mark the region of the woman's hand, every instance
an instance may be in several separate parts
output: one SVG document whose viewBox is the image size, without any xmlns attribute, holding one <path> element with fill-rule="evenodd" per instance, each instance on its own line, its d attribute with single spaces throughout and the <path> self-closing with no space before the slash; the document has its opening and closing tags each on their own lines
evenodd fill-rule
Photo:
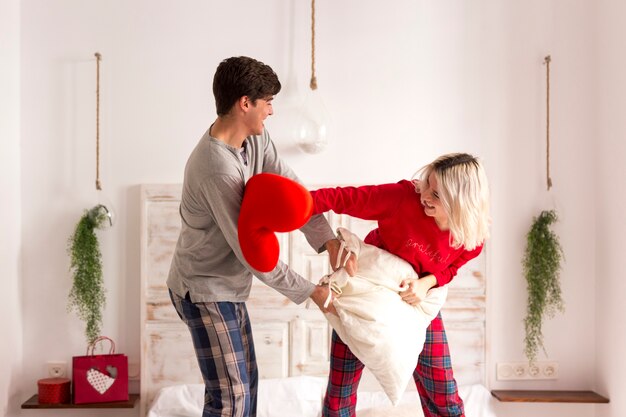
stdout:
<svg viewBox="0 0 626 417">
<path fill-rule="evenodd" d="M 340 245 L 340 241 L 337 239 L 333 239 L 326 242 L 325 246 L 329 254 L 329 258 L 330 264 L 333 270 L 339 269 L 336 267 L 338 258 L 340 259 L 339 265 L 343 265 L 345 261 L 345 268 L 349 276 L 354 276 L 357 271 L 357 259 L 355 254 L 347 250 L 342 251 L 342 254 L 339 253 Z M 346 257 L 350 256 L 349 257 L 346 262 Z"/>
<path fill-rule="evenodd" d="M 418 305 L 423 300 L 424 300 L 428 291 L 438 283 L 434 275 L 429 275 L 418 279 L 406 279 L 401 282 L 401 291 L 399 293 L 403 301 L 404 301 L 413 306 Z"/>
</svg>

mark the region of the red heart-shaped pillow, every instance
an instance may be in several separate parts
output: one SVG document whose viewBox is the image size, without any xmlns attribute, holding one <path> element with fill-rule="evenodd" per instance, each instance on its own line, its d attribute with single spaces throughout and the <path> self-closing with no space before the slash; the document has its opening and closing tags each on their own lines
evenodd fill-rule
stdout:
<svg viewBox="0 0 626 417">
<path fill-rule="evenodd" d="M 303 226 L 311 217 L 313 209 L 313 203 L 311 195 L 307 189 L 293 180 L 279 175 L 267 173 L 261 173 L 250 178 L 247 183 L 245 189 L 238 221 L 238 236 L 240 247 L 247 262 L 255 269 L 262 272 L 268 272 L 274 269 L 278 261 L 280 248 L 275 232 L 289 232 Z"/>
</svg>

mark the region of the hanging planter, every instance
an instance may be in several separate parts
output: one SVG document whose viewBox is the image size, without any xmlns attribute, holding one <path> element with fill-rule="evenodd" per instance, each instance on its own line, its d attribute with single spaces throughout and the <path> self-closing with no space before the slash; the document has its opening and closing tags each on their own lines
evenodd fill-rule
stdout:
<svg viewBox="0 0 626 417">
<path fill-rule="evenodd" d="M 560 279 L 561 262 L 563 258 L 563 252 L 557 235 L 549 227 L 558 220 L 556 212 L 552 211 L 542 211 L 539 216 L 534 218 L 533 223 L 527 235 L 527 244 L 523 260 L 523 270 L 527 283 L 528 296 L 527 313 L 524 323 L 525 327 L 524 351 L 527 358 L 531 363 L 536 360 L 538 348 L 541 348 L 547 355 L 543 342 L 542 324 L 545 317 L 552 318 L 557 311 L 564 312 L 564 306 L 561 294 Z"/>
<path fill-rule="evenodd" d="M 110 226 L 112 222 L 109 211 L 102 205 L 97 205 L 83 214 L 76 226 L 74 232 L 70 237 L 68 244 L 68 253 L 70 257 L 70 268 L 73 278 L 73 284 L 68 297 L 68 309 L 76 311 L 79 318 L 84 321 L 86 325 L 85 333 L 88 343 L 99 337 L 102 320 L 102 313 L 105 303 L 105 292 L 103 280 L 102 259 L 99 243 L 95 230 Z"/>
<path fill-rule="evenodd" d="M 76 225 L 73 234 L 69 237 L 67 250 L 70 257 L 70 269 L 73 280 L 72 287 L 68 296 L 68 311 L 75 311 L 80 319 L 85 322 L 85 334 L 88 344 L 101 335 L 100 331 L 102 323 L 102 312 L 106 301 L 103 277 L 102 256 L 96 230 L 112 227 L 114 219 L 114 213 L 112 207 L 99 203 L 90 209 L 86 210 Z M 96 113 L 96 189 L 100 195 L 101 190 L 99 157 L 100 153 L 99 121 L 100 81 L 100 65 L 101 55 L 96 53 L 97 66 Z"/>
<path fill-rule="evenodd" d="M 564 312 L 564 306 L 561 294 L 560 281 L 561 263 L 563 259 L 563 251 L 557 235 L 550 230 L 550 226 L 557 221 L 558 217 L 555 210 L 545 210 L 535 217 L 526 238 L 527 244 L 522 262 L 524 275 L 527 282 L 528 299 L 527 306 L 527 314 L 524 320 L 525 329 L 524 352 L 529 362 L 533 363 L 536 359 L 539 348 L 547 355 L 543 341 L 542 324 L 546 317 L 552 318 L 557 311 Z M 548 193 L 553 185 L 550 173 L 550 70 L 551 56 L 549 55 L 543 59 L 546 66 L 546 184 Z"/>
</svg>

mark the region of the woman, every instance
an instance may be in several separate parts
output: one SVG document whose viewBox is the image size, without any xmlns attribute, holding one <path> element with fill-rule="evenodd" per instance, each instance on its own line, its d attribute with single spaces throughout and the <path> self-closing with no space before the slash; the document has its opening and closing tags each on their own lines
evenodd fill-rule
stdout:
<svg viewBox="0 0 626 417">
<path fill-rule="evenodd" d="M 470 154 L 455 153 L 442 156 L 420 170 L 420 180 L 403 180 L 397 183 L 369 186 L 328 188 L 312 191 L 315 215 L 329 210 L 368 220 L 377 220 L 378 227 L 370 232 L 364 241 L 395 254 L 411 264 L 421 278 L 403 281 L 401 296 L 405 302 L 415 306 L 423 299 L 430 288 L 447 284 L 451 281 L 460 267 L 479 254 L 488 235 L 489 215 L 488 201 L 489 195 L 487 179 L 481 163 Z M 439 314 L 427 329 L 426 341 L 413 375 L 421 399 L 424 416 L 464 416 L 463 403 L 459 396 L 453 375 L 443 321 Z M 333 331 L 331 351 L 331 366 L 323 413 L 324 417 L 355 416 L 356 393 L 363 369 L 363 365 Z M 347 272 L 355 272 L 352 265 Z"/>
</svg>

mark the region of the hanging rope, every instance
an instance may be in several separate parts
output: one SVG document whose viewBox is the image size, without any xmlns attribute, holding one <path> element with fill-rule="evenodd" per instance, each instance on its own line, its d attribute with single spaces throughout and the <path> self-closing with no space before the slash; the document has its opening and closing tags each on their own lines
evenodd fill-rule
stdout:
<svg viewBox="0 0 626 417">
<path fill-rule="evenodd" d="M 100 147 L 99 126 L 100 120 L 99 116 L 100 110 L 100 67 L 101 55 L 98 51 L 95 54 L 97 66 L 96 77 L 96 189 L 101 191 L 100 172 L 99 160 L 100 158 Z"/>
<path fill-rule="evenodd" d="M 312 73 L 310 82 L 310 86 L 311 90 L 317 90 L 317 82 L 315 74 L 315 0 L 312 0 L 311 5 L 311 30 L 312 34 L 311 43 L 311 67 Z"/>
<path fill-rule="evenodd" d="M 547 190 L 549 191 L 552 186 L 552 180 L 550 174 L 550 68 L 551 56 L 549 55 L 544 58 L 544 62 L 546 66 L 546 149 L 546 163 L 547 171 L 546 169 L 547 177 L 546 176 L 547 183 Z"/>
</svg>

